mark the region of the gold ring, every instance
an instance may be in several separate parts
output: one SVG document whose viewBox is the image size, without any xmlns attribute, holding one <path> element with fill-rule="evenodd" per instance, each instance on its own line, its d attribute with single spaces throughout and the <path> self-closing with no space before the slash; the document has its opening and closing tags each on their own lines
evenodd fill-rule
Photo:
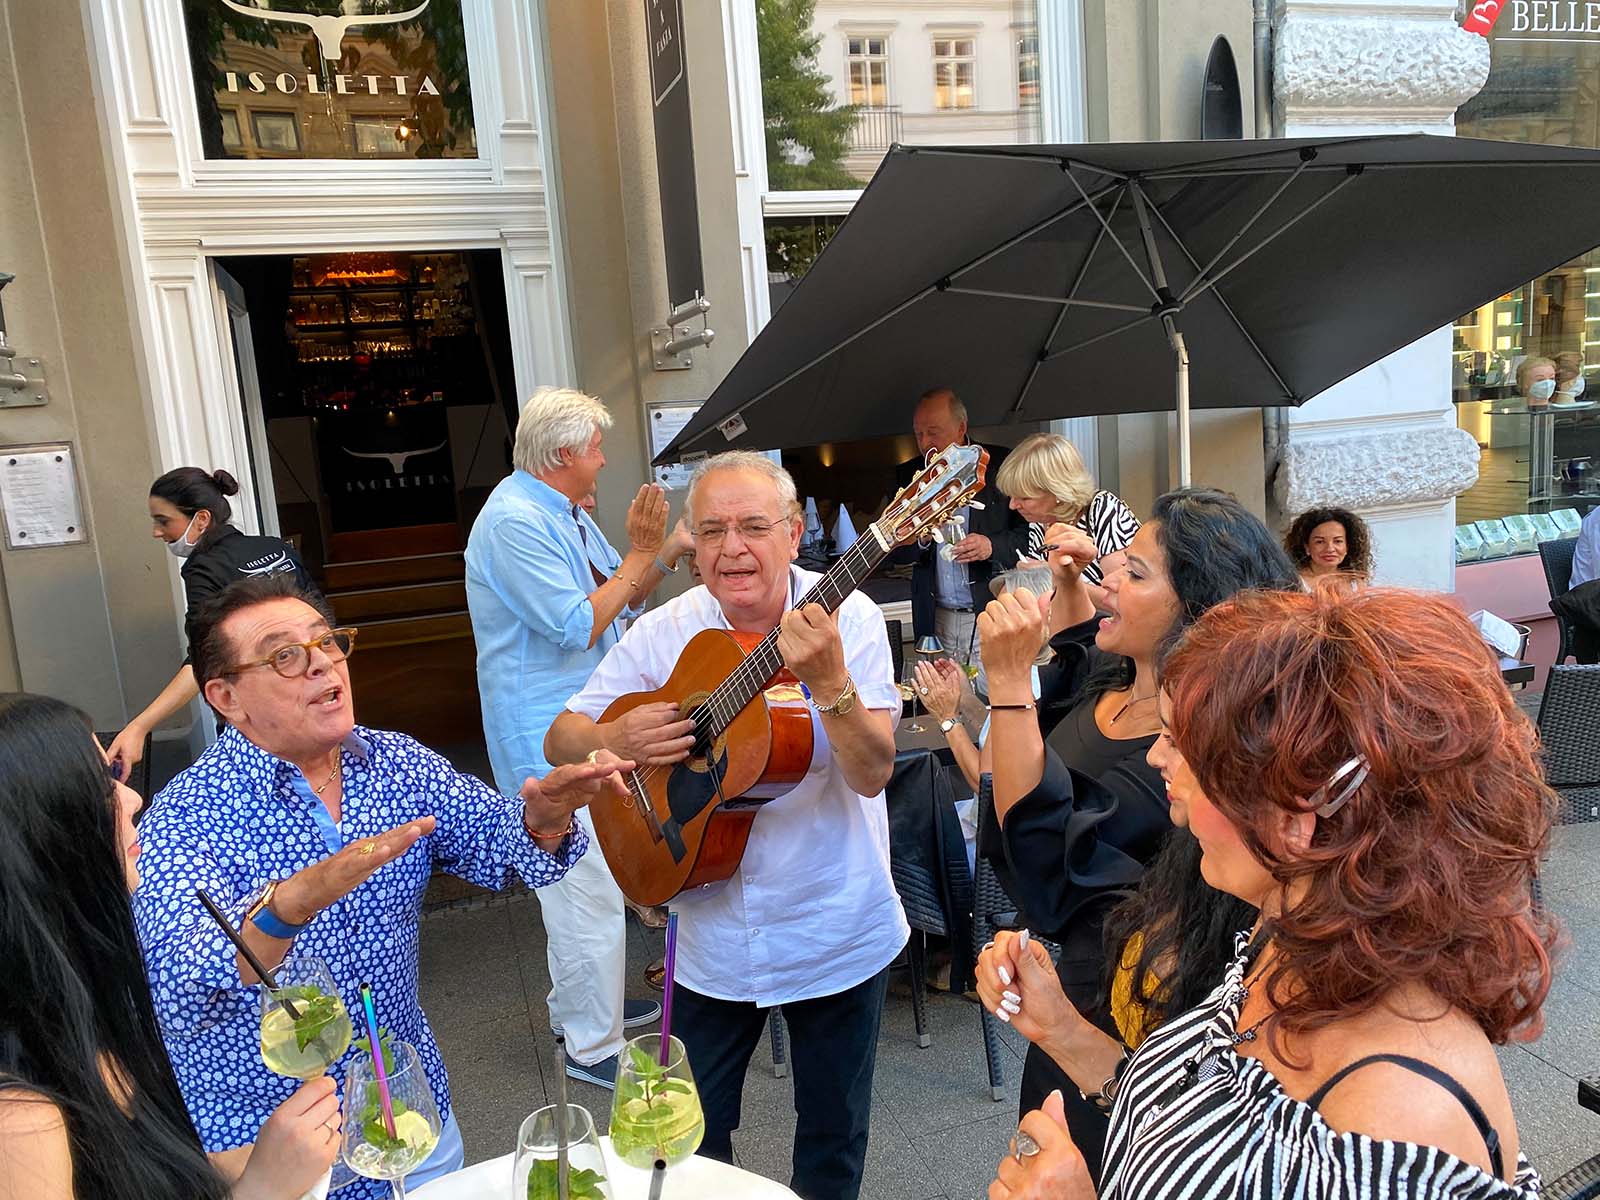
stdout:
<svg viewBox="0 0 1600 1200">
<path fill-rule="evenodd" d="M 597 762 L 600 751 L 599 749 L 594 749 L 587 754 L 585 760 L 588 764 L 592 765 Z"/>
<path fill-rule="evenodd" d="M 376 843 L 373 841 L 368 841 L 362 845 L 358 852 L 362 856 L 369 856 L 376 852 Z"/>
</svg>

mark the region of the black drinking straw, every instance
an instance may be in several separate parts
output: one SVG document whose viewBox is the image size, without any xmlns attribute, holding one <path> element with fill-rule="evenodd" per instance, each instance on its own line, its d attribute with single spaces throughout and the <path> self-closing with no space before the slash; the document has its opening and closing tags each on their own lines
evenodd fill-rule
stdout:
<svg viewBox="0 0 1600 1200">
<path fill-rule="evenodd" d="M 654 1162 L 649 1191 L 649 1200 L 660 1200 L 662 1192 L 667 1164 L 664 1159 L 658 1158 Z"/>
<path fill-rule="evenodd" d="M 279 992 L 279 986 L 272 972 L 264 966 L 233 927 L 229 919 L 202 889 L 196 889 L 196 895 L 200 901 L 264 984 L 274 992 Z M 284 996 L 279 998 L 292 1019 L 299 1020 L 302 1014 L 288 997 Z"/>
<path fill-rule="evenodd" d="M 565 1064 L 566 1060 L 564 1034 L 556 1037 L 557 1113 L 557 1184 L 558 1200 L 569 1200 L 569 1176 L 570 1170 L 569 1157 L 568 1124 L 569 1115 Z"/>
</svg>

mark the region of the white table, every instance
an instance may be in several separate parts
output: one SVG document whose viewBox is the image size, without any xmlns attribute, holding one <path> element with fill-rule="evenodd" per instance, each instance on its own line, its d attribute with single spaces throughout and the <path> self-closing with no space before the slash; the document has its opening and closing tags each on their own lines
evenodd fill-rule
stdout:
<svg viewBox="0 0 1600 1200">
<path fill-rule="evenodd" d="M 797 1200 L 795 1194 L 783 1185 L 720 1161 L 696 1156 L 667 1170 L 662 1200 Z M 511 1195 L 514 1153 L 474 1165 L 407 1192 L 408 1200 L 526 1200 Z M 651 1172 L 630 1167 L 614 1155 L 609 1136 L 600 1138 L 609 1166 L 613 1200 L 646 1200 Z"/>
</svg>

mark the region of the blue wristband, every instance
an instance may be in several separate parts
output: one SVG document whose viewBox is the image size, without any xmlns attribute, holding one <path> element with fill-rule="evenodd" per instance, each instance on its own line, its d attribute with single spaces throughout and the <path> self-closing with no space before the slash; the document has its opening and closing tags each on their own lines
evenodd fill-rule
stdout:
<svg viewBox="0 0 1600 1200">
<path fill-rule="evenodd" d="M 281 920 L 265 905 L 251 917 L 251 923 L 270 937 L 285 940 L 291 940 L 303 929 L 305 925 L 291 925 Z"/>
</svg>

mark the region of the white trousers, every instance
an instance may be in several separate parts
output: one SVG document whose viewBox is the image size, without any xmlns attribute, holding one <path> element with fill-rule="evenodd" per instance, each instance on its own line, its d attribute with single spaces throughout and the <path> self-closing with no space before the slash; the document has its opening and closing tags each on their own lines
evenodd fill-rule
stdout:
<svg viewBox="0 0 1600 1200">
<path fill-rule="evenodd" d="M 577 810 L 576 817 L 587 828 L 589 847 L 561 880 L 534 890 L 541 906 L 547 938 L 547 960 L 553 987 L 546 999 L 552 1022 L 563 1027 L 568 1055 L 582 1064 L 592 1065 L 621 1050 L 623 1043 L 623 1002 L 626 952 L 625 901 L 608 867 L 586 808 Z"/>
</svg>

